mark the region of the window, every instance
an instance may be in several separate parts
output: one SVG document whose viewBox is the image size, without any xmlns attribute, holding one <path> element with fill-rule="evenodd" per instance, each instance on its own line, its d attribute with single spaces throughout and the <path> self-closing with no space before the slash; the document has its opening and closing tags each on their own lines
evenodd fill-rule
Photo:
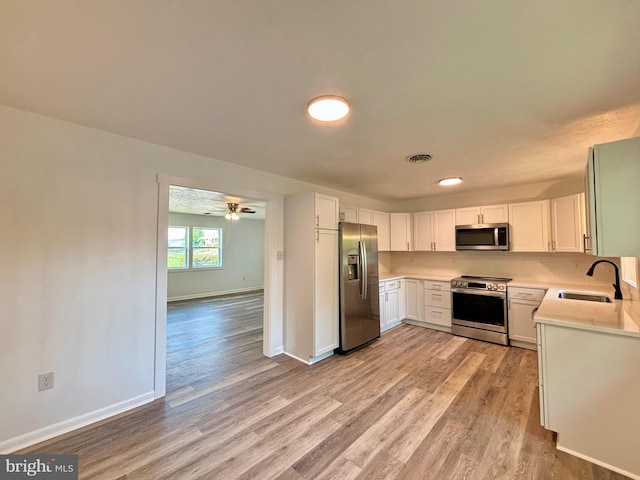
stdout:
<svg viewBox="0 0 640 480">
<path fill-rule="evenodd" d="M 208 228 L 192 227 L 193 237 L 193 244 L 192 268 L 220 267 L 222 265 L 221 260 L 221 250 L 220 246 L 221 234 L 221 229 L 215 228 Z"/>
<path fill-rule="evenodd" d="M 172 270 L 185 269 L 215 268 L 222 266 L 222 229 L 218 228 L 198 227 L 188 227 L 170 226 L 168 233 L 168 268 Z"/>
<path fill-rule="evenodd" d="M 169 269 L 173 269 L 188 268 L 188 251 L 188 227 L 169 227 L 168 232 L 168 260 L 167 264 Z"/>
</svg>

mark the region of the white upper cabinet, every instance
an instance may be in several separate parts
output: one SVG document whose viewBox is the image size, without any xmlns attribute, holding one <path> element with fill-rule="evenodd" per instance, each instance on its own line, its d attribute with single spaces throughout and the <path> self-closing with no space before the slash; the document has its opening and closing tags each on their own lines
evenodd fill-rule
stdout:
<svg viewBox="0 0 640 480">
<path fill-rule="evenodd" d="M 340 205 L 340 221 L 352 223 L 359 223 L 358 218 L 358 208 L 344 205 Z"/>
<path fill-rule="evenodd" d="M 412 238 L 411 217 L 411 213 L 390 213 L 390 247 L 391 251 L 412 251 Z"/>
<path fill-rule="evenodd" d="M 451 209 L 452 210 L 439 210 L 433 212 L 433 237 L 436 251 L 455 251 L 455 210 Z"/>
<path fill-rule="evenodd" d="M 315 226 L 316 228 L 337 230 L 339 221 L 339 203 L 338 198 L 318 193 L 313 193 L 314 197 L 315 215 Z"/>
<path fill-rule="evenodd" d="M 378 241 L 378 251 L 390 251 L 390 217 L 389 213 L 382 212 L 378 211 L 373 211 L 373 225 L 377 225 Z"/>
<path fill-rule="evenodd" d="M 510 232 L 510 251 L 523 252 L 548 252 L 551 246 L 549 220 L 549 215 L 550 203 L 548 199 L 542 201 L 538 201 L 509 204 Z"/>
<path fill-rule="evenodd" d="M 455 209 L 455 224 L 458 225 L 483 224 L 498 223 L 507 223 L 509 218 L 508 215 L 508 204 L 498 205 L 474 207 Z"/>
<path fill-rule="evenodd" d="M 373 210 L 362 208 L 358 208 L 358 222 L 362 224 L 373 225 L 374 225 L 373 212 Z"/>
<path fill-rule="evenodd" d="M 557 252 L 583 252 L 584 221 L 584 194 L 576 194 L 551 200 L 551 215 L 552 251 Z"/>
<path fill-rule="evenodd" d="M 597 145 L 589 152 L 587 171 L 588 222 L 590 240 L 592 253 L 601 256 L 640 257 L 640 194 L 639 182 L 640 176 L 640 137 Z"/>
<path fill-rule="evenodd" d="M 419 251 L 455 251 L 455 209 L 426 212 L 417 212 L 413 214 L 413 219 L 414 241 L 413 249 Z"/>
<path fill-rule="evenodd" d="M 433 251 L 433 212 L 428 212 L 417 212 L 413 214 L 413 225 L 414 241 L 413 239 L 414 250 L 419 251 Z"/>
</svg>

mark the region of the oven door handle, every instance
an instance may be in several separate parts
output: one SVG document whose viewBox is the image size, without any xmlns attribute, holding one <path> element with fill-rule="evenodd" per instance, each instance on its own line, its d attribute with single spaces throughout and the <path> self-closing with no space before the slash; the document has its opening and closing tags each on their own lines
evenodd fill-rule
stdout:
<svg viewBox="0 0 640 480">
<path fill-rule="evenodd" d="M 459 288 L 453 288 L 450 290 L 454 293 L 466 294 L 482 296 L 490 296 L 502 298 L 506 299 L 506 292 L 498 292 L 492 291 L 478 290 Z"/>
</svg>

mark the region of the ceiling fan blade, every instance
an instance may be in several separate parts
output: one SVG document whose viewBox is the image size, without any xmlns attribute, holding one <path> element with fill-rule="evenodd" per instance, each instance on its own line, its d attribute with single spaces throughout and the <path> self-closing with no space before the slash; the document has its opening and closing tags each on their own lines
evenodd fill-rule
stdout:
<svg viewBox="0 0 640 480">
<path fill-rule="evenodd" d="M 247 213 L 252 214 L 256 213 L 256 210 L 254 210 L 248 207 L 242 207 L 240 210 L 241 213 Z"/>
</svg>

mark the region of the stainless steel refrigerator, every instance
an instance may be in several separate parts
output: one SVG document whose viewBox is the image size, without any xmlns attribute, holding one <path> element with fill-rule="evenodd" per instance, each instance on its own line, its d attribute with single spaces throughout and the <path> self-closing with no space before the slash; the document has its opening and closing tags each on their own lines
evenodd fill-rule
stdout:
<svg viewBox="0 0 640 480">
<path fill-rule="evenodd" d="M 340 281 L 340 347 L 335 351 L 345 354 L 365 345 L 379 337 L 380 333 L 379 289 L 378 268 L 377 227 L 370 225 L 341 222 L 339 227 Z"/>
</svg>

